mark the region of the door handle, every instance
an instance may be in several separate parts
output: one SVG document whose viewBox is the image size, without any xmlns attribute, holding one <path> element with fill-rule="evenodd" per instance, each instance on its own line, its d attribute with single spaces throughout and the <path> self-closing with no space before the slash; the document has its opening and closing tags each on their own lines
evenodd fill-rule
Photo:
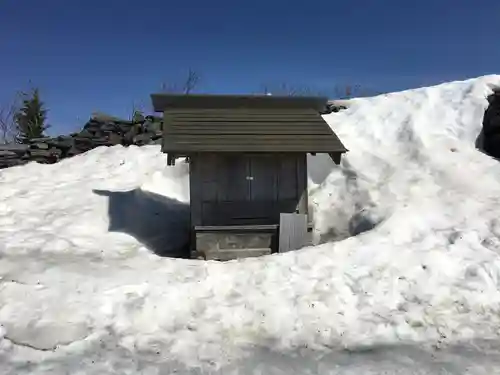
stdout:
<svg viewBox="0 0 500 375">
<path fill-rule="evenodd" d="M 246 180 L 253 180 L 254 179 L 253 176 L 248 176 L 247 175 Z"/>
</svg>

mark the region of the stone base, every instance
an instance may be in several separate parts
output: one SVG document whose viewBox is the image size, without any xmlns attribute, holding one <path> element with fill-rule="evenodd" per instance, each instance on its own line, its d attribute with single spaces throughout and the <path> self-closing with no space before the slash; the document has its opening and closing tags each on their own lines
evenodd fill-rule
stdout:
<svg viewBox="0 0 500 375">
<path fill-rule="evenodd" d="M 276 251 L 276 239 L 277 235 L 276 231 L 258 232 L 247 230 L 243 232 L 223 231 L 209 231 L 197 232 L 195 236 L 196 240 L 195 248 L 192 254 L 195 258 L 202 258 L 208 260 L 216 260 L 225 261 L 233 259 L 253 257 L 268 255 Z"/>
</svg>

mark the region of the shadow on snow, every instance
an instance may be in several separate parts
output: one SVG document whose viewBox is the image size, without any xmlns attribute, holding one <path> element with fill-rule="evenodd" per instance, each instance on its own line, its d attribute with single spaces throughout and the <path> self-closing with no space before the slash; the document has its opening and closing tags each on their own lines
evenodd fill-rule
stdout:
<svg viewBox="0 0 500 375">
<path fill-rule="evenodd" d="M 189 245 L 190 231 L 189 220 L 190 216 L 188 204 L 163 196 L 138 189 L 127 191 L 92 190 L 96 195 L 108 197 L 109 231 L 125 233 L 132 236 L 156 254 L 160 256 L 182 258 L 187 258 L 189 254 Z"/>
</svg>

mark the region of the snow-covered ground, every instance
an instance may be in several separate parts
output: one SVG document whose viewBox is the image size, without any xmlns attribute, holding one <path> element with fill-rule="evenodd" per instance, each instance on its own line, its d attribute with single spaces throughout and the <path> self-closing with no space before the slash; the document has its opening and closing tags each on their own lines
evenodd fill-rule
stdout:
<svg viewBox="0 0 500 375">
<path fill-rule="evenodd" d="M 287 254 L 221 263 L 159 257 L 155 253 L 174 256 L 187 237 L 187 164 L 168 167 L 157 146 L 100 148 L 54 165 L 29 165 L 0 171 L 0 374 L 169 374 L 173 373 L 276 374 L 463 374 L 500 374 L 500 164 L 474 148 L 490 92 L 500 85 L 500 75 L 351 101 L 349 110 L 324 116 L 350 151 L 339 168 L 320 156 L 310 157 L 311 199 L 319 245 Z"/>
</svg>

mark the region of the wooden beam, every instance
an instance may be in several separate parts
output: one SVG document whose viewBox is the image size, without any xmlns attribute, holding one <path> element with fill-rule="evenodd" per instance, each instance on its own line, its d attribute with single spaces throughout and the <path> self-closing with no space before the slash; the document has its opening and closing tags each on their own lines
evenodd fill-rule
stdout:
<svg viewBox="0 0 500 375">
<path fill-rule="evenodd" d="M 341 161 L 341 153 L 329 153 L 329 155 L 336 165 L 339 165 Z"/>
<path fill-rule="evenodd" d="M 217 232 L 221 231 L 234 232 L 242 231 L 243 232 L 251 231 L 258 232 L 265 231 L 273 232 L 277 230 L 279 226 L 278 224 L 273 224 L 269 225 L 234 225 L 226 226 L 228 225 L 212 226 L 195 226 L 194 229 L 197 232 Z"/>
<path fill-rule="evenodd" d="M 168 153 L 167 156 L 167 165 L 172 166 L 176 165 L 175 164 L 175 155 L 171 153 Z"/>
</svg>

